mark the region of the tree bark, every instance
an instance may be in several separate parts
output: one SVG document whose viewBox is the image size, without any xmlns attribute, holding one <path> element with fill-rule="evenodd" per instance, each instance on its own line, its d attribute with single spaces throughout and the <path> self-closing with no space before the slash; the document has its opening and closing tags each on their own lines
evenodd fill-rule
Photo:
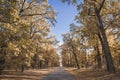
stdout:
<svg viewBox="0 0 120 80">
<path fill-rule="evenodd" d="M 24 66 L 25 67 L 23 63 L 21 66 L 21 72 L 25 71 L 24 70 Z"/>
<path fill-rule="evenodd" d="M 96 58 L 97 58 L 98 68 L 102 68 L 102 64 L 101 60 L 100 51 L 98 45 L 97 46 L 96 44 L 95 49 L 97 53 Z"/>
<path fill-rule="evenodd" d="M 75 50 L 73 44 L 71 44 L 73 55 L 74 55 L 77 67 L 77 69 L 80 69 L 80 66 L 78 61 L 77 54 L 76 55 Z"/>
<path fill-rule="evenodd" d="M 4 48 L 8 47 L 6 45 L 2 45 L 0 48 L 1 48 L 0 51 L 0 75 L 1 75 L 3 70 L 4 70 L 5 58 L 6 53 L 4 49 Z"/>
<path fill-rule="evenodd" d="M 112 57 L 109 46 L 107 38 L 104 27 L 102 21 L 102 20 L 99 13 L 96 11 L 97 16 L 99 23 L 98 27 L 101 34 L 102 41 L 102 45 L 105 56 L 106 61 L 107 69 L 110 73 L 115 73 L 115 69 Z"/>
</svg>

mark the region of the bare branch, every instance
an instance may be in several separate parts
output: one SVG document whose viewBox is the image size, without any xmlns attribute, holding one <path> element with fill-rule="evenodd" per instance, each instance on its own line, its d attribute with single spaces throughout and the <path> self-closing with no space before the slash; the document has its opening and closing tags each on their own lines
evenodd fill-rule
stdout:
<svg viewBox="0 0 120 80">
<path fill-rule="evenodd" d="M 114 22 L 116 18 L 116 17 L 120 16 L 120 14 L 116 14 L 115 16 L 114 14 L 114 18 L 105 29 L 106 30 L 109 28 L 112 23 L 114 23 Z"/>
<path fill-rule="evenodd" d="M 24 0 L 22 4 L 22 6 L 20 10 L 20 13 L 23 12 L 23 8 L 26 1 L 27 0 Z"/>
<path fill-rule="evenodd" d="M 37 5 L 35 5 L 31 6 L 34 1 L 33 1 L 31 2 L 30 2 L 28 7 L 24 9 L 23 10 L 23 11 L 27 9 L 31 9 L 33 7 Z"/>
<path fill-rule="evenodd" d="M 100 13 L 102 9 L 105 2 L 105 0 L 103 0 L 98 11 L 98 13 Z"/>
<path fill-rule="evenodd" d="M 20 16 L 31 16 L 40 15 L 49 14 L 47 13 L 35 13 L 33 14 L 23 14 Z"/>
</svg>

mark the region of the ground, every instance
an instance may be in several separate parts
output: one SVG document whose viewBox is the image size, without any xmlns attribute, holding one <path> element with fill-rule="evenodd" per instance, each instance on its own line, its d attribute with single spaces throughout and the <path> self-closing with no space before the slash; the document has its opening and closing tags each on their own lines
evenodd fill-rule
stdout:
<svg viewBox="0 0 120 80">
<path fill-rule="evenodd" d="M 12 71 L 8 70 L 10 71 L 3 71 L 5 72 L 1 75 L 0 76 L 0 80 L 76 80 L 74 76 L 67 71 L 63 69 L 65 68 L 51 68 L 53 69 L 49 68 L 51 69 L 46 69 L 32 70 L 27 70 L 22 73 L 21 72 L 17 72 L 10 70 Z"/>
<path fill-rule="evenodd" d="M 74 76 L 67 71 L 64 70 L 64 68 L 59 68 L 53 72 L 49 75 L 43 78 L 42 80 L 76 80 Z"/>
<path fill-rule="evenodd" d="M 56 68 L 55 69 L 49 68 L 51 69 L 45 69 L 31 70 L 25 70 L 23 73 L 14 71 L 15 70 L 5 70 L 1 76 L 0 74 L 0 80 L 40 80 L 40 78 L 41 78 L 48 75 L 49 73 L 54 71 Z"/>
<path fill-rule="evenodd" d="M 120 80 L 120 72 L 119 71 L 114 74 L 111 74 L 105 70 L 101 69 L 81 69 L 79 70 L 71 68 L 67 68 L 66 70 L 73 74 L 76 78 L 78 80 Z"/>
<path fill-rule="evenodd" d="M 7 71 L 3 71 L 5 72 L 1 75 L 0 76 L 0 80 L 120 80 L 120 73 L 117 69 L 118 73 L 117 71 L 116 74 L 108 74 L 110 73 L 105 70 L 101 69 L 82 69 L 78 70 L 73 68 L 49 68 L 51 69 L 47 69 L 31 70 L 26 70 L 26 71 L 22 73 L 13 71 L 12 70 L 10 71 L 11 70 Z"/>
</svg>

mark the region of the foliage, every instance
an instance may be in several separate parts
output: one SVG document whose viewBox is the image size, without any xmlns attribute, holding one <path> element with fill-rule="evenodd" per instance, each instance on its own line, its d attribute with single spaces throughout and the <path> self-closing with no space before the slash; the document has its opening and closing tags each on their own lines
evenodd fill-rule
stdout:
<svg viewBox="0 0 120 80">
<path fill-rule="evenodd" d="M 115 71 L 114 66 L 114 62 L 111 60 L 114 59 L 116 65 L 118 66 L 119 57 L 118 55 L 115 59 L 115 55 L 119 54 L 119 50 L 117 47 L 116 43 L 119 43 L 119 20 L 120 14 L 119 16 L 120 8 L 118 5 L 120 4 L 120 2 L 117 0 L 110 0 L 112 1 L 106 0 L 84 0 L 84 2 L 82 3 L 75 3 L 77 4 L 76 8 L 78 9 L 78 15 L 76 15 L 75 19 L 78 24 L 81 24 L 79 25 L 71 24 L 72 27 L 70 27 L 70 33 L 76 35 L 71 38 L 79 40 L 76 42 L 74 42 L 74 46 L 78 47 L 80 51 L 76 54 L 78 54 L 77 57 L 79 54 L 83 54 L 81 52 L 83 49 L 85 53 L 89 54 L 89 57 L 87 57 L 86 63 L 94 65 L 96 64 L 96 60 L 98 59 L 98 64 L 99 64 L 101 60 L 104 65 L 105 64 L 106 64 L 107 69 L 110 73 L 114 73 Z M 63 0 L 69 3 L 70 2 L 76 1 L 77 0 Z M 66 43 L 64 40 L 64 44 L 66 45 Z M 79 48 L 78 46 L 83 46 Z M 107 62 L 105 63 L 104 58 L 106 61 Z M 81 64 L 81 62 L 78 63 Z M 69 45 L 68 43 L 67 45 Z M 83 57 L 82 55 L 81 57 Z M 79 2 L 78 0 L 77 1 Z M 70 42 L 71 44 L 71 41 Z M 93 55 L 95 56 L 92 56 Z M 101 59 L 100 58 L 101 56 Z M 63 60 L 64 62 L 64 59 Z"/>
<path fill-rule="evenodd" d="M 50 27 L 56 22 L 55 17 L 56 13 L 48 3 L 47 1 L 37 0 L 30 0 L 32 1 L 26 0 L 1 0 L 0 3 L 0 39 L 1 37 L 0 42 L 0 71 L 5 68 L 12 69 L 17 69 L 21 68 L 22 72 L 24 69 L 24 67 L 31 67 L 31 66 L 34 62 L 35 61 L 40 61 L 41 59 L 42 66 L 46 59 L 44 56 L 47 56 L 48 61 L 51 61 L 52 63 L 53 56 L 51 55 L 55 55 L 56 57 L 56 63 L 54 60 L 53 64 L 57 64 L 53 66 L 58 66 L 59 62 L 58 62 L 59 60 L 56 49 L 55 48 L 53 45 L 54 40 L 51 39 L 53 38 L 47 38 L 50 32 Z M 49 45 L 51 49 L 52 50 L 47 50 L 44 45 L 46 44 Z M 46 55 L 45 52 L 46 51 L 50 52 Z M 44 50 L 39 50 L 39 48 L 43 49 Z M 34 64 L 37 65 L 38 63 Z M 48 65 L 49 64 L 45 65 L 48 66 Z M 52 56 L 49 56 L 50 55 Z"/>
</svg>

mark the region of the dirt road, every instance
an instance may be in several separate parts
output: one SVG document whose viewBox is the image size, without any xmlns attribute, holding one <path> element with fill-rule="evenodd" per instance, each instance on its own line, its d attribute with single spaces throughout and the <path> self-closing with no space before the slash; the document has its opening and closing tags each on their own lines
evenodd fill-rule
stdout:
<svg viewBox="0 0 120 80">
<path fill-rule="evenodd" d="M 63 69 L 65 68 L 59 68 L 53 72 L 47 76 L 46 76 L 39 80 L 76 80 L 73 75 L 72 75 L 68 72 Z"/>
</svg>

